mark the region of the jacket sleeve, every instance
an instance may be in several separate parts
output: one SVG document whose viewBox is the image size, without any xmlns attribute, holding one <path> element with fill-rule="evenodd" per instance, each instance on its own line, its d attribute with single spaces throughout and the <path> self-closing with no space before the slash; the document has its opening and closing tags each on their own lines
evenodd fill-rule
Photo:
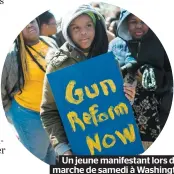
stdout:
<svg viewBox="0 0 174 174">
<path fill-rule="evenodd" d="M 5 107 L 7 104 L 7 100 L 8 96 L 6 88 L 6 84 L 7 74 L 7 68 L 5 64 L 4 64 L 2 73 L 1 84 L 1 93 L 2 101 L 4 109 L 5 109 Z"/>
<path fill-rule="evenodd" d="M 43 123 L 43 125 L 49 136 L 52 144 L 55 149 L 57 155 L 63 155 L 66 151 L 70 149 L 66 135 L 64 129 L 59 113 L 53 96 L 47 77 L 47 75 L 45 75 L 42 98 L 40 114 L 41 115 L 41 119 Z M 55 69 L 51 64 L 48 64 L 46 72 L 46 74 L 48 74 L 56 70 Z M 57 71 L 57 68 L 56 69 Z"/>
<path fill-rule="evenodd" d="M 8 84 L 7 79 L 8 81 L 8 75 L 10 70 L 12 55 L 14 55 L 10 52 L 11 53 L 8 53 L 7 57 L 6 57 L 2 72 L 1 83 L 1 94 L 3 107 L 6 112 L 7 112 L 10 106 L 11 101 L 10 96 L 8 93 Z"/>
<path fill-rule="evenodd" d="M 59 49 L 59 48 L 56 42 L 52 37 L 44 36 L 40 36 L 40 39 L 48 44 L 50 48 L 51 47 L 53 49 Z"/>
<path fill-rule="evenodd" d="M 171 66 L 167 55 L 165 51 L 164 60 L 164 65 L 162 70 L 160 70 L 156 68 L 155 69 L 155 74 L 158 88 L 157 88 L 156 92 L 159 93 L 163 93 L 169 91 L 171 91 L 173 86 L 173 78 Z"/>
</svg>

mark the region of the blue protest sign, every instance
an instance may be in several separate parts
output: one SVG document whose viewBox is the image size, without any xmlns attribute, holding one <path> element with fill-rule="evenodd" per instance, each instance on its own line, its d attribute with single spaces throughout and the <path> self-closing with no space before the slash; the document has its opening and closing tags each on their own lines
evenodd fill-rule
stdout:
<svg viewBox="0 0 174 174">
<path fill-rule="evenodd" d="M 62 69 L 47 75 L 64 127 L 74 155 L 134 155 L 142 153 L 144 151 L 142 145 L 138 129 L 134 117 L 131 106 L 123 90 L 123 80 L 118 66 L 113 54 L 111 53 L 107 53 Z"/>
</svg>

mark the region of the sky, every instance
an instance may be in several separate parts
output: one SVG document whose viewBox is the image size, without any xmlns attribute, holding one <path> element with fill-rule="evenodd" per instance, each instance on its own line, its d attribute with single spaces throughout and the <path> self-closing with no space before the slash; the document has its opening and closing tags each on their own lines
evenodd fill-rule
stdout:
<svg viewBox="0 0 174 174">
<path fill-rule="evenodd" d="M 54 17 L 55 15 L 56 20 L 58 20 L 64 15 L 61 13 L 60 12 L 57 8 L 54 9 L 50 9 L 50 12 L 53 13 Z M 66 12 L 65 11 L 65 13 L 66 13 Z"/>
</svg>

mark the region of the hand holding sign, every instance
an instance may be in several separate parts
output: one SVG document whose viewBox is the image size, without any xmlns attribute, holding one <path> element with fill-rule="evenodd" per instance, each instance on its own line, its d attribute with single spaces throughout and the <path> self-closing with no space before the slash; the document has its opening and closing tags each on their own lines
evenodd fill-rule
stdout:
<svg viewBox="0 0 174 174">
<path fill-rule="evenodd" d="M 125 96 L 123 88 L 123 80 L 116 62 L 112 53 L 105 54 L 60 70 L 50 74 L 48 74 L 48 79 L 64 126 L 73 154 L 82 155 L 135 155 L 143 152 L 143 149 L 138 131 L 132 111 L 131 105 Z"/>
<path fill-rule="evenodd" d="M 135 91 L 136 93 L 135 88 L 135 86 L 133 86 L 127 83 L 124 83 L 124 89 L 125 95 L 130 102 L 131 103 L 133 103 L 135 96 Z"/>
</svg>

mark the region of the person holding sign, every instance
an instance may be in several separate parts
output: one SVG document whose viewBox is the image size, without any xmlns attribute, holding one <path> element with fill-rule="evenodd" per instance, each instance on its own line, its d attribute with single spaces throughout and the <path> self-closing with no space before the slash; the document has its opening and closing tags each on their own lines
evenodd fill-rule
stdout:
<svg viewBox="0 0 174 174">
<path fill-rule="evenodd" d="M 82 5 L 70 13 L 65 16 L 62 21 L 62 30 L 64 37 L 67 41 L 54 56 L 48 58 L 50 61 L 47 67 L 46 74 L 59 70 L 71 65 L 87 60 L 91 58 L 102 54 L 107 53 L 108 49 L 108 38 L 107 38 L 105 22 L 103 16 L 98 12 L 90 5 Z M 52 143 L 55 148 L 56 155 L 70 155 L 72 154 L 70 146 L 68 144 L 67 136 L 66 136 L 56 104 L 46 75 L 45 77 L 43 91 L 43 96 L 41 106 L 41 111 L 40 113 L 43 124 L 50 137 Z M 131 101 L 134 99 L 135 93 L 135 88 L 125 83 L 124 88 L 126 97 Z M 70 87 L 74 85 L 70 84 Z"/>
</svg>

